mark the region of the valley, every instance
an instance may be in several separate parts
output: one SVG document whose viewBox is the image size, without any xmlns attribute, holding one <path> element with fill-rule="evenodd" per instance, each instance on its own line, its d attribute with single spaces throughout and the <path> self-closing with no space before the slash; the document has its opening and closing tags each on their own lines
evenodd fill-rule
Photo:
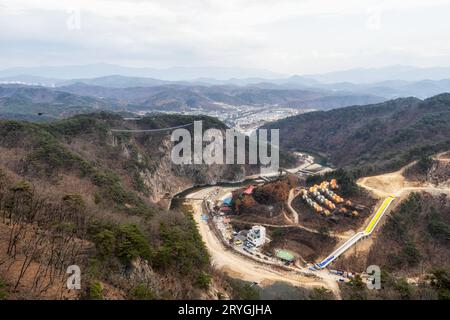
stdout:
<svg viewBox="0 0 450 320">
<path fill-rule="evenodd" d="M 65 317 L 67 303 L 89 316 L 126 318 L 142 309 L 145 315 L 184 319 L 249 318 L 285 318 L 310 314 L 321 318 L 363 316 L 374 308 L 386 313 L 380 305 L 402 300 L 401 314 L 448 314 L 444 303 L 422 303 L 427 300 L 450 300 L 450 44 L 450 0 L 420 1 L 386 1 L 210 0 L 170 1 L 114 0 L 64 1 L 0 0 L 0 251 L 0 310 L 20 318 L 22 310 L 50 317 Z M 353 311 L 361 304 L 364 312 Z"/>
<path fill-rule="evenodd" d="M 0 118 L 37 121 L 53 121 L 66 118 L 78 114 L 100 111 L 112 111 L 131 116 L 155 113 L 198 115 L 208 115 L 219 119 L 243 132 L 250 132 L 268 122 L 311 111 L 343 107 L 355 104 L 363 104 L 383 101 L 384 99 L 376 96 L 324 90 L 269 88 L 255 86 L 221 85 L 216 85 L 189 83 L 163 83 L 157 82 L 153 85 L 130 87 L 114 87 L 105 82 L 103 86 L 96 85 L 91 82 L 76 82 L 56 87 L 8 83 L 0 84 Z M 127 82 L 126 78 L 122 80 Z"/>
<path fill-rule="evenodd" d="M 346 232 L 340 234 L 332 232 L 330 234 L 340 240 L 334 243 L 337 248 L 346 248 L 342 252 L 344 258 L 338 260 L 337 264 L 329 269 L 322 270 L 337 253 L 331 255 L 318 264 L 306 263 L 302 257 L 298 257 L 298 250 L 295 254 L 298 260 L 291 267 L 281 261 L 260 253 L 251 252 L 233 240 L 228 241 L 229 233 L 225 231 L 230 223 L 234 227 L 236 218 L 232 215 L 228 215 L 227 221 L 231 218 L 231 222 L 218 222 L 226 219 L 218 215 L 217 211 L 210 211 L 208 203 L 222 201 L 232 192 L 242 187 L 247 188 L 248 184 L 235 187 L 207 187 L 189 194 L 185 198 L 187 202 L 191 204 L 195 213 L 194 216 L 201 235 L 212 258 L 212 262 L 214 267 L 232 276 L 256 283 L 261 286 L 267 286 L 276 281 L 280 281 L 303 287 L 315 286 L 319 288 L 324 287 L 332 291 L 337 298 L 341 297 L 341 292 L 337 283 L 349 281 L 332 269 L 343 267 L 354 249 L 346 246 L 345 240 L 353 238 Z M 374 207 L 379 209 L 376 214 L 365 219 L 365 230 L 370 240 L 362 240 L 353 244 L 360 260 L 362 255 L 368 254 L 376 238 L 380 233 L 382 226 L 399 204 L 408 199 L 409 195 L 416 192 L 423 192 L 437 196 L 450 195 L 450 186 L 447 181 L 445 185 L 438 186 L 431 184 L 415 184 L 407 180 L 403 175 L 404 171 L 414 165 L 414 162 L 396 173 L 358 179 L 358 184 L 369 192 L 376 198 L 383 200 L 386 195 L 396 195 L 389 200 L 395 200 L 390 207 L 389 202 L 381 201 Z M 368 276 L 364 273 L 364 269 L 357 269 L 354 264 L 352 267 L 346 266 L 349 275 L 350 281 L 360 273 L 365 280 Z M 264 226 L 269 229 L 271 227 L 287 227 L 287 225 L 268 225 L 257 221 L 251 222 L 247 217 L 246 224 Z M 435 157 L 437 162 L 446 161 L 445 155 L 440 154 Z M 300 225 L 297 226 L 307 232 L 318 232 Z M 291 228 L 296 225 L 291 219 L 290 224 Z M 393 184 L 394 180 L 399 182 Z M 292 201 L 290 196 L 288 202 Z"/>
<path fill-rule="evenodd" d="M 449 186 L 448 181 L 448 94 L 426 99 L 400 99 L 377 104 L 320 111 L 268 106 L 233 106 L 221 104 L 219 109 L 152 112 L 123 111 L 119 105 L 109 105 L 110 110 L 33 122 L 10 120 L 0 120 L 0 173 L 2 184 L 0 190 L 0 277 L 11 299 L 35 298 L 96 299 L 167 299 L 194 298 L 209 299 L 232 298 L 244 294 L 269 294 L 280 285 L 304 298 L 348 299 L 353 296 L 368 298 L 382 298 L 398 295 L 398 281 L 408 280 L 409 297 L 443 295 L 429 286 L 426 279 L 448 265 L 446 254 L 449 222 L 445 214 L 448 207 Z M 170 132 L 181 127 L 194 135 L 193 121 L 202 121 L 204 130 L 214 128 L 224 132 L 231 126 L 245 133 L 262 128 L 279 128 L 283 166 L 279 171 L 261 173 L 258 165 L 177 165 L 170 159 Z M 27 96 L 33 106 L 49 103 L 59 105 L 61 98 L 72 100 L 74 96 L 51 92 L 13 89 L 2 91 L 5 97 Z M 88 272 L 84 289 L 77 293 L 64 289 L 64 265 L 75 263 Z M 366 269 L 371 264 L 380 265 L 389 275 L 388 290 L 376 293 L 360 289 L 371 279 Z M 410 205 L 420 212 L 417 226 L 408 225 L 406 217 Z M 395 239 L 396 215 L 407 229 L 401 239 Z M 382 247 L 385 240 L 399 253 L 396 259 Z M 54 212 L 64 212 L 56 222 L 51 218 Z M 60 248 L 61 255 L 55 255 L 55 248 Z"/>
</svg>

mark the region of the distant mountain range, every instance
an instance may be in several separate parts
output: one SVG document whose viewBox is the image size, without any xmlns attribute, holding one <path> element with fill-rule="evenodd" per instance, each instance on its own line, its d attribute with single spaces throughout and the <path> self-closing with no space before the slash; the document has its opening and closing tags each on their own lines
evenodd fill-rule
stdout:
<svg viewBox="0 0 450 320">
<path fill-rule="evenodd" d="M 357 84 L 346 82 L 326 84 L 310 79 L 298 76 L 282 79 L 274 79 L 270 80 L 257 78 L 223 80 L 205 79 L 199 79 L 195 81 L 166 81 L 152 78 L 134 77 L 127 77 L 119 75 L 113 75 L 103 77 L 66 80 L 39 77 L 35 76 L 19 76 L 0 78 L 0 85 L 9 84 L 17 84 L 37 86 L 56 87 L 68 87 L 82 84 L 107 88 L 133 88 L 140 87 L 151 88 L 149 87 L 176 85 L 188 87 L 191 86 L 237 86 L 242 87 L 249 86 L 260 89 L 281 90 L 331 91 L 337 93 L 351 95 L 372 95 L 389 99 L 412 96 L 424 99 L 445 92 L 450 92 L 450 79 L 436 80 L 407 81 L 403 80 L 394 80 L 365 84 Z"/>
<path fill-rule="evenodd" d="M 376 68 L 358 68 L 319 74 L 300 75 L 289 78 L 285 75 L 262 69 L 231 67 L 175 67 L 162 69 L 150 68 L 135 68 L 103 63 L 83 65 L 28 67 L 17 67 L 0 70 L 0 78 L 16 77 L 22 75 L 45 78 L 66 80 L 103 77 L 113 75 L 119 75 L 127 77 L 160 79 L 166 81 L 187 81 L 202 82 L 214 84 L 223 84 L 228 81 L 245 84 L 260 82 L 264 82 L 268 80 L 280 80 L 306 81 L 308 85 L 318 82 L 327 84 L 345 82 L 349 82 L 357 84 L 364 84 L 396 80 L 413 81 L 450 79 L 450 67 L 431 67 L 423 68 L 399 65 Z"/>
<path fill-rule="evenodd" d="M 358 69 L 304 76 L 297 75 L 286 77 L 262 70 L 233 68 L 172 68 L 161 70 L 145 68 L 131 68 L 105 64 L 57 67 L 23 68 L 13 68 L 0 71 L 0 85 L 13 83 L 18 84 L 37 85 L 51 87 L 65 87 L 81 83 L 86 85 L 113 88 L 155 87 L 174 85 L 187 87 L 203 86 L 207 87 L 218 86 L 226 86 L 249 87 L 271 90 L 331 91 L 343 95 L 371 95 L 388 99 L 412 96 L 424 99 L 440 93 L 450 92 L 450 68 L 419 68 L 404 66 L 395 66 L 382 68 Z"/>
<path fill-rule="evenodd" d="M 154 111 L 164 111 L 179 112 L 183 111 L 224 112 L 231 106 L 235 107 L 244 106 L 290 108 L 306 110 L 326 110 L 355 105 L 371 104 L 401 97 L 415 97 L 423 99 L 442 93 L 450 92 L 450 68 L 418 68 L 398 66 L 375 69 L 357 69 L 318 75 L 284 77 L 263 70 L 231 68 L 173 68 L 161 70 L 145 68 L 131 68 L 105 64 L 95 65 L 29 68 L 16 68 L 0 71 L 0 116 L 8 118 L 31 119 L 49 119 L 65 117 L 95 110 Z M 245 75 L 240 78 L 232 77 L 235 75 Z M 213 79 L 211 75 L 220 75 Z"/>
<path fill-rule="evenodd" d="M 35 121 L 36 120 L 47 120 L 63 118 L 82 113 L 91 112 L 97 110 L 113 110 L 118 108 L 113 102 L 96 98 L 77 95 L 42 87 L 35 87 L 10 85 L 0 86 L 0 118 L 27 120 Z"/>
<path fill-rule="evenodd" d="M 325 83 L 348 82 L 359 84 L 363 84 L 393 80 L 415 81 L 428 80 L 435 80 L 450 79 L 450 67 L 436 67 L 422 68 L 398 65 L 396 66 L 391 66 L 379 68 L 359 68 L 322 74 L 306 75 L 305 77 L 310 78 Z"/>
<path fill-rule="evenodd" d="M 103 63 L 98 64 L 63 66 L 22 67 L 10 68 L 0 71 L 0 77 L 7 77 L 21 75 L 26 75 L 37 76 L 47 78 L 54 78 L 66 80 L 81 78 L 93 78 L 111 75 L 120 75 L 128 77 L 147 77 L 170 81 L 191 80 L 201 78 L 229 79 L 234 77 L 245 78 L 254 77 L 271 79 L 272 78 L 282 77 L 283 75 L 266 70 L 248 68 L 218 67 L 175 67 L 162 69 L 148 68 L 135 68 Z"/>
<path fill-rule="evenodd" d="M 215 86 L 193 85 L 195 84 L 185 85 L 177 84 L 148 87 L 118 88 L 112 88 L 86 85 L 82 82 L 67 86 L 59 87 L 58 90 L 89 97 L 113 99 L 117 101 L 151 109 L 176 111 L 194 109 L 214 110 L 227 108 L 227 105 L 238 106 L 263 106 L 270 105 L 301 109 L 331 109 L 356 104 L 364 104 L 383 101 L 383 98 L 372 95 L 334 92 L 327 90 L 281 89 L 263 88 L 256 86 L 247 86 L 243 87 L 230 85 Z"/>
<path fill-rule="evenodd" d="M 347 94 L 323 90 L 297 90 L 269 89 L 256 87 L 181 85 L 172 84 L 147 87 L 115 88 L 90 85 L 82 83 L 77 83 L 66 86 L 51 88 L 38 86 L 10 85 L 0 86 L 0 113 L 5 117 L 23 118 L 24 115 L 35 115 L 42 112 L 48 117 L 59 118 L 100 109 L 105 110 L 142 111 L 169 111 L 173 112 L 190 111 L 202 111 L 206 112 L 215 111 L 227 112 L 230 106 L 237 107 L 242 106 L 265 107 L 269 105 L 285 108 L 326 110 L 351 105 L 373 103 L 383 101 L 384 99 L 373 95 Z"/>
</svg>

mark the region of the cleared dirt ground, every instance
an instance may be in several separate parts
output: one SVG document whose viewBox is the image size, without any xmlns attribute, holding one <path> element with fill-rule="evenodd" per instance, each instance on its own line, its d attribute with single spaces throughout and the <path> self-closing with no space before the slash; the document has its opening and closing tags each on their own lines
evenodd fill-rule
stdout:
<svg viewBox="0 0 450 320">
<path fill-rule="evenodd" d="M 312 277 L 308 277 L 291 272 L 280 270 L 276 270 L 269 266 L 266 266 L 241 256 L 234 252 L 225 248 L 210 229 L 206 222 L 201 219 L 201 200 L 188 200 L 193 207 L 194 211 L 194 218 L 198 226 L 199 232 L 211 256 L 212 264 L 216 269 L 221 270 L 227 273 L 231 276 L 237 278 L 247 281 L 253 281 L 257 282 L 261 285 L 266 286 L 274 283 L 278 281 L 286 282 L 295 286 L 299 286 L 307 288 L 311 288 L 324 286 L 331 289 L 339 297 L 339 291 L 337 283 L 333 280 L 327 278 L 323 279 L 319 279 Z M 204 197 L 214 189 L 203 189 L 196 193 L 190 195 L 186 198 L 198 199 Z"/>
</svg>

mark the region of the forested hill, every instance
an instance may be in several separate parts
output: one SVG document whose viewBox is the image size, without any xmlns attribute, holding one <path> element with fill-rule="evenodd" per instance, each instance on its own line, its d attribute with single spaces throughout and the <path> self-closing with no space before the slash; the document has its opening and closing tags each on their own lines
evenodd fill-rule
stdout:
<svg viewBox="0 0 450 320">
<path fill-rule="evenodd" d="M 354 170 L 357 175 L 366 175 L 398 168 L 404 164 L 425 154 L 429 154 L 442 150 L 450 149 L 450 94 L 446 93 L 423 100 L 412 98 L 405 98 L 392 100 L 378 104 L 363 106 L 355 106 L 327 111 L 312 112 L 288 118 L 265 125 L 264 128 L 280 128 L 280 142 L 282 149 L 311 151 L 326 156 L 331 163 L 339 167 L 348 167 Z"/>
<path fill-rule="evenodd" d="M 170 157 L 171 144 L 169 131 L 136 134 L 111 132 L 111 128 L 136 129 L 154 129 L 178 126 L 202 119 L 204 129 L 212 128 L 226 129 L 222 122 L 206 116 L 158 115 L 127 122 L 120 115 L 102 112 L 77 116 L 52 123 L 35 123 L 0 119 L 0 284 L 4 286 L 9 298 L 50 299 L 61 298 L 59 291 L 65 282 L 65 266 L 75 264 L 82 269 L 83 290 L 63 298 L 106 299 L 146 299 L 217 298 L 210 291 L 210 283 L 221 280 L 216 277 L 213 281 L 207 253 L 188 208 L 166 211 L 169 196 L 196 184 L 212 183 L 224 179 L 235 180 L 246 174 L 243 168 L 223 165 L 209 166 L 178 166 L 173 164 Z M 217 289 L 225 293 L 220 285 Z"/>
</svg>

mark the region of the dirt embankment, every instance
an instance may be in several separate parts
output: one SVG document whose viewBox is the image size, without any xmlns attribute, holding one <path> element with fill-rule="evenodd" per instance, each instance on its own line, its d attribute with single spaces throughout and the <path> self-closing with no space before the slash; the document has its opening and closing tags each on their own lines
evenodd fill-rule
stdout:
<svg viewBox="0 0 450 320">
<path fill-rule="evenodd" d="M 402 193 L 405 188 L 420 187 L 420 183 L 412 181 L 406 179 L 403 173 L 405 169 L 404 168 L 398 171 L 386 174 L 378 175 L 379 176 L 366 177 L 359 179 L 357 183 L 371 192 L 376 196 L 380 198 L 383 198 L 391 195 L 398 196 Z"/>
<path fill-rule="evenodd" d="M 444 154 L 439 154 L 434 157 L 424 158 L 410 166 L 404 170 L 403 174 L 408 180 L 420 183 L 421 184 L 431 184 L 435 186 L 446 187 L 450 187 L 450 157 L 448 153 L 442 153 Z"/>
<path fill-rule="evenodd" d="M 450 248 L 449 244 L 450 228 L 450 198 L 444 195 L 436 197 L 428 193 L 423 192 L 411 195 L 407 198 L 394 209 L 382 228 L 374 239 L 369 239 L 371 245 L 366 245 L 364 249 L 357 248 L 336 263 L 336 267 L 343 268 L 359 272 L 364 270 L 367 266 L 375 264 L 390 272 L 406 277 L 418 276 L 432 268 L 450 266 Z"/>
<path fill-rule="evenodd" d="M 450 174 L 449 159 L 449 153 L 433 156 L 435 163 L 420 179 L 410 179 L 416 163 L 412 163 L 395 172 L 376 176 L 362 178 L 358 180 L 358 184 L 368 190 L 375 196 L 382 198 L 391 195 L 396 197 L 395 204 L 390 208 L 378 229 L 374 237 L 363 241 L 356 246 L 335 263 L 335 267 L 357 271 L 361 271 L 371 264 L 377 264 L 404 275 L 421 273 L 427 268 L 438 266 L 449 265 L 448 238 L 447 234 L 450 230 L 449 205 L 450 187 L 447 179 L 437 181 L 433 177 L 445 177 Z M 416 192 L 418 196 L 411 195 Z"/>
<path fill-rule="evenodd" d="M 290 228 L 269 228 L 269 233 L 272 238 L 272 243 L 271 241 L 268 250 L 279 249 L 286 249 L 296 254 L 306 261 L 312 263 L 321 258 L 323 258 L 330 253 L 335 246 L 336 246 L 337 242 L 335 238 L 326 235 L 322 235 L 292 227 Z"/>
<path fill-rule="evenodd" d="M 446 153 L 438 156 L 433 166 L 430 171 L 427 175 L 428 180 L 433 184 L 437 186 L 450 188 L 450 154 Z"/>
<path fill-rule="evenodd" d="M 411 192 L 418 191 L 424 191 L 436 195 L 443 193 L 450 195 L 450 176 L 449 153 L 445 153 L 434 156 L 435 164 L 423 175 L 417 179 L 410 179 L 411 169 L 413 172 L 416 161 L 395 172 L 375 176 L 360 178 L 357 183 L 368 190 L 374 195 L 380 198 L 392 195 L 396 197 L 403 197 Z"/>
<path fill-rule="evenodd" d="M 189 195 L 187 199 L 193 208 L 194 214 L 194 218 L 197 224 L 199 232 L 210 254 L 213 267 L 226 273 L 231 277 L 241 279 L 247 281 L 254 281 L 263 286 L 271 285 L 276 282 L 285 282 L 295 286 L 307 288 L 322 287 L 326 287 L 331 289 L 338 298 L 340 295 L 339 288 L 334 280 L 322 279 L 304 276 L 300 274 L 281 270 L 261 264 L 235 253 L 231 250 L 225 248 L 210 229 L 205 221 L 202 220 L 201 215 L 202 211 L 201 206 L 202 200 L 194 200 L 206 197 L 215 188 L 205 188 Z"/>
</svg>

